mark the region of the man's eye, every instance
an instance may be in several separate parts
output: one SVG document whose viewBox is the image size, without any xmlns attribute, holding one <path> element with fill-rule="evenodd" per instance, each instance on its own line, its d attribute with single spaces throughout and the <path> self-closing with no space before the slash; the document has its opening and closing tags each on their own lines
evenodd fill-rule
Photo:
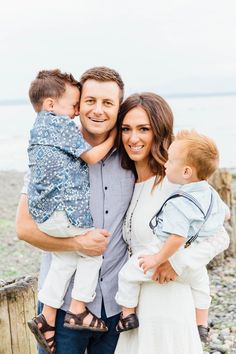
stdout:
<svg viewBox="0 0 236 354">
<path fill-rule="evenodd" d="M 105 106 L 109 107 L 113 105 L 112 102 L 108 101 L 106 101 L 105 104 Z"/>
<path fill-rule="evenodd" d="M 93 104 L 94 100 L 90 99 L 89 99 L 85 101 L 87 102 L 85 103 L 89 104 Z"/>
</svg>

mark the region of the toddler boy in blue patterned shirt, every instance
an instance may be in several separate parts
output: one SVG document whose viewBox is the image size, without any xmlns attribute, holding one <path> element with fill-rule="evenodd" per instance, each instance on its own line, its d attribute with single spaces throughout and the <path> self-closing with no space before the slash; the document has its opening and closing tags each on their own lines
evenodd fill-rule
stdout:
<svg viewBox="0 0 236 354">
<path fill-rule="evenodd" d="M 92 148 L 84 139 L 82 133 L 84 127 L 79 128 L 73 120 L 79 113 L 80 85 L 71 74 L 63 73 L 57 69 L 49 71 L 40 71 L 31 85 L 29 92 L 30 100 L 37 114 L 36 120 L 30 134 L 30 140 L 28 149 L 30 173 L 30 181 L 28 190 L 29 204 L 29 210 L 40 230 L 53 237 L 71 237 L 86 233 L 93 227 L 93 222 L 89 207 L 89 177 L 87 164 L 93 164 L 104 158 L 113 147 L 116 134 L 114 128 L 106 141 Z M 29 326 L 40 346 L 48 353 L 55 353 L 54 335 L 48 338 L 48 333 L 53 334 L 57 309 L 62 306 L 64 297 L 71 278 L 75 274 L 71 305 L 65 319 L 64 326 L 75 330 L 88 329 L 93 331 L 104 332 L 108 330 L 104 322 L 89 311 L 85 304 L 94 300 L 100 266 L 101 267 L 102 257 L 92 257 L 76 252 L 55 252 L 52 256 L 52 262 L 43 287 L 39 292 L 39 299 L 44 305 L 42 313 L 28 322 Z"/>
</svg>

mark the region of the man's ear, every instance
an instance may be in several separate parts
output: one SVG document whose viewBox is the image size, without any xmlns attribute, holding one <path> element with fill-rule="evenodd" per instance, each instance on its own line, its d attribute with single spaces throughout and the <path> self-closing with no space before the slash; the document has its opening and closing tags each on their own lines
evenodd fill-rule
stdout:
<svg viewBox="0 0 236 354">
<path fill-rule="evenodd" d="M 191 167 L 189 166 L 185 166 L 184 168 L 184 172 L 183 177 L 184 179 L 188 179 L 192 177 L 193 171 Z"/>
<path fill-rule="evenodd" d="M 52 98 L 49 97 L 47 98 L 43 101 L 42 110 L 49 111 L 53 111 L 54 101 Z"/>
</svg>

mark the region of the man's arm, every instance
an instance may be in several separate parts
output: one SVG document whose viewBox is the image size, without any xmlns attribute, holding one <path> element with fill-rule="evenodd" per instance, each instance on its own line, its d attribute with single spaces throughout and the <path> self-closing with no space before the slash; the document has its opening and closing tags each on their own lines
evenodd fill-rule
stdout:
<svg viewBox="0 0 236 354">
<path fill-rule="evenodd" d="M 19 203 L 17 211 L 16 220 L 16 230 L 18 238 L 34 246 L 43 250 L 54 252 L 61 251 L 78 251 L 90 256 L 95 256 L 103 254 L 105 252 L 108 242 L 107 236 L 109 236 L 109 234 L 106 230 L 98 229 L 93 230 L 86 233 L 86 234 L 75 237 L 63 238 L 57 238 L 49 236 L 38 229 L 37 225 L 34 221 L 29 213 L 28 208 L 28 198 L 26 194 L 22 194 Z"/>
<path fill-rule="evenodd" d="M 205 241 L 198 243 L 193 243 L 190 247 L 181 250 L 172 256 L 169 260 L 170 261 L 163 264 L 157 268 L 153 275 L 153 280 L 159 280 L 160 284 L 170 280 L 175 280 L 177 276 L 182 274 L 187 268 L 192 269 L 196 269 L 207 265 L 214 257 L 228 248 L 230 239 L 225 229 L 222 227 L 215 235 L 209 238 Z"/>
</svg>

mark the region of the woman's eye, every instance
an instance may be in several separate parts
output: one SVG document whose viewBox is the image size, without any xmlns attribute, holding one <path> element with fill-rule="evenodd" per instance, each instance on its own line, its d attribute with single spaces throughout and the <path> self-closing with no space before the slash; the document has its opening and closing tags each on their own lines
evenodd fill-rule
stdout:
<svg viewBox="0 0 236 354">
<path fill-rule="evenodd" d="M 127 132 L 129 129 L 125 127 L 122 127 L 121 130 L 123 132 Z"/>
<path fill-rule="evenodd" d="M 139 130 L 144 131 L 149 131 L 149 128 L 147 127 L 143 127 Z"/>
</svg>

